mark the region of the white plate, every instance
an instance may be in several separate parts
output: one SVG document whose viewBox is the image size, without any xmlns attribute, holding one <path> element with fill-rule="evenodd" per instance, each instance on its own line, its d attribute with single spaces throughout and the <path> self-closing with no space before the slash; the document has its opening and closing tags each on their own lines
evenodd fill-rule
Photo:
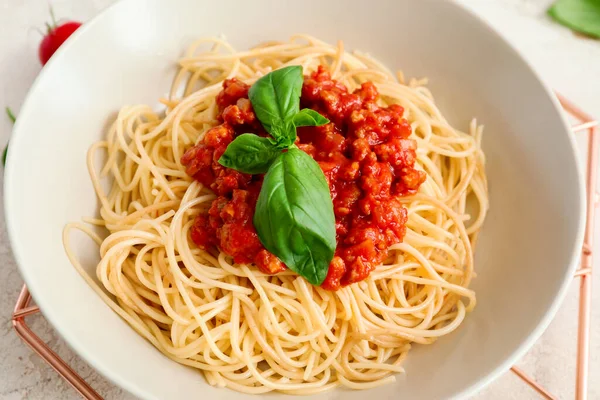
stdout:
<svg viewBox="0 0 600 400">
<path fill-rule="evenodd" d="M 88 147 L 103 136 L 105 125 L 123 104 L 144 103 L 158 106 L 157 99 L 168 91 L 175 69 L 174 63 L 194 37 L 223 34 L 240 50 L 265 40 L 286 39 L 293 33 L 306 32 L 333 43 L 342 38 L 347 47 L 367 51 L 393 69 L 403 69 L 407 76 L 428 76 L 439 106 L 453 124 L 465 128 L 473 115 L 486 125 L 484 141 L 490 185 L 491 207 L 476 254 L 477 277 L 471 286 L 477 291 L 478 305 L 458 331 L 427 347 L 416 346 L 406 361 L 406 373 L 397 383 L 364 392 L 335 391 L 317 397 L 355 400 L 367 395 L 380 399 L 437 399 L 470 395 L 509 368 L 541 334 L 556 311 L 573 272 L 582 241 L 584 189 L 573 140 L 555 98 L 520 56 L 484 23 L 453 3 L 436 1 L 388 0 L 369 2 L 358 0 L 308 0 L 293 2 L 258 0 L 239 2 L 183 0 L 125 0 L 108 9 L 77 32 L 48 63 L 30 91 L 13 132 L 5 177 L 6 217 L 12 246 L 23 276 L 45 316 L 78 353 L 104 375 L 132 393 L 146 399 L 210 398 L 234 400 L 248 397 L 229 390 L 209 387 L 199 373 L 170 361 L 140 337 L 100 300 L 71 266 L 63 249 L 61 234 L 64 224 L 95 213 L 97 204 L 84 161 Z M 77 249 L 91 272 L 99 255 L 91 242 L 81 239 Z"/>
</svg>

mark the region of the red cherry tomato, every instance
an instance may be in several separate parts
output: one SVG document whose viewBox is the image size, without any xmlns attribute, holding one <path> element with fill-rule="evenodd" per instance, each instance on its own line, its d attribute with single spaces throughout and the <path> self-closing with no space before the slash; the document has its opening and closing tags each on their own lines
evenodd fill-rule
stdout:
<svg viewBox="0 0 600 400">
<path fill-rule="evenodd" d="M 70 21 L 50 29 L 47 35 L 43 39 L 39 47 L 39 58 L 42 65 L 45 65 L 58 48 L 71 36 L 71 34 L 82 25 L 78 22 Z"/>
</svg>

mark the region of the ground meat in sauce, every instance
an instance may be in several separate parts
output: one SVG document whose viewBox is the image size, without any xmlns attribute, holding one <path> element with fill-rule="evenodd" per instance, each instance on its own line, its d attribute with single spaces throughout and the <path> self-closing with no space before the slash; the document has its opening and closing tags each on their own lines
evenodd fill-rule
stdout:
<svg viewBox="0 0 600 400">
<path fill-rule="evenodd" d="M 329 119 L 332 123 L 318 127 L 303 127 L 298 129 L 297 146 L 317 161 L 326 176 L 331 192 L 336 220 L 337 248 L 322 288 L 333 290 L 365 279 L 376 266 L 385 260 L 389 246 L 402 241 L 406 230 L 407 211 L 396 198 L 415 193 L 425 179 L 425 173 L 414 168 L 416 143 L 410 139 L 411 127 L 403 117 L 403 108 L 397 105 L 382 108 L 376 104 L 379 94 L 373 83 L 367 81 L 351 94 L 343 84 L 332 79 L 324 66 L 304 80 L 301 98 L 301 107 L 314 109 Z M 228 145 L 238 134 L 250 132 L 265 136 L 265 132 L 255 115 L 248 97 L 248 85 L 235 79 L 225 81 L 216 101 L 220 112 L 219 125 L 209 130 L 200 143 L 187 150 L 181 160 L 188 174 L 214 191 L 217 195 L 208 213 L 197 216 L 191 229 L 191 238 L 201 249 L 216 246 L 232 257 L 236 263 L 254 263 L 264 273 L 275 274 L 286 270 L 285 265 L 262 246 L 252 222 L 257 199 L 262 185 L 263 175 L 249 175 L 221 166 L 218 161 Z"/>
</svg>

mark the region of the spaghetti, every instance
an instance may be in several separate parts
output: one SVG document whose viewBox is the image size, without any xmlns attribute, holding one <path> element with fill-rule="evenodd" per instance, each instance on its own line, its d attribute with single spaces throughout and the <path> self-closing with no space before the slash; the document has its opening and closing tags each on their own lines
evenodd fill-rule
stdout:
<svg viewBox="0 0 600 400">
<path fill-rule="evenodd" d="M 466 134 L 448 125 L 422 80 L 405 83 L 402 74 L 395 75 L 367 54 L 345 52 L 342 43 L 334 47 L 309 36 L 297 35 L 288 42 L 268 42 L 245 52 L 237 52 L 225 41 L 215 38 L 194 42 L 183 58 L 168 99 L 163 99 L 166 109 L 164 116 L 143 105 L 122 108 L 104 140 L 89 149 L 87 163 L 100 204 L 99 217 L 67 225 L 62 236 L 70 261 L 105 302 L 139 333 L 170 359 L 202 371 L 209 384 L 248 393 L 281 392 L 308 395 L 343 386 L 354 389 L 365 389 L 392 382 L 413 343 L 428 344 L 456 329 L 475 306 L 475 293 L 468 288 L 473 275 L 473 249 L 488 208 L 487 187 L 481 143 L 482 129 L 473 119 Z M 266 275 L 251 264 L 236 264 L 224 251 L 199 249 L 190 241 L 190 230 L 197 216 L 207 212 L 216 195 L 186 173 L 180 157 L 217 123 L 218 112 L 215 100 L 225 79 L 236 78 L 249 84 L 272 70 L 289 65 L 301 65 L 307 73 L 325 64 L 334 78 L 352 90 L 367 80 L 373 82 L 381 95 L 382 104 L 400 104 L 412 129 L 411 139 L 417 141 L 417 167 L 428 175 L 416 195 L 397 198 L 408 209 L 407 231 L 402 243 L 390 245 L 388 258 L 364 280 L 331 292 L 314 286 L 288 269 L 276 275 Z M 96 270 L 99 284 L 86 273 L 68 245 L 72 229 L 84 231 L 98 243 L 101 259 Z M 95 170 L 95 157 L 100 150 L 107 155 L 102 170 Z M 109 234 L 102 239 L 90 227 L 90 223 L 105 227 Z M 107 180 L 111 190 L 103 190 Z"/>
</svg>

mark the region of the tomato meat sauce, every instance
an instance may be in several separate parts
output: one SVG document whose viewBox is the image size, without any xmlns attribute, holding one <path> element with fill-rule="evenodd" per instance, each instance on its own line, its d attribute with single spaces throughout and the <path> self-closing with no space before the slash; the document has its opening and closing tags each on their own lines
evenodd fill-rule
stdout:
<svg viewBox="0 0 600 400">
<path fill-rule="evenodd" d="M 416 157 L 416 142 L 410 138 L 411 127 L 403 117 L 404 110 L 400 105 L 378 106 L 379 93 L 373 83 L 367 82 L 353 92 L 332 78 L 323 66 L 304 80 L 301 98 L 301 108 L 311 108 L 329 119 L 331 123 L 323 126 L 298 128 L 297 146 L 318 162 L 328 182 L 333 202 L 336 224 L 337 247 L 322 288 L 333 290 L 365 279 L 375 267 L 386 259 L 389 246 L 402 241 L 406 231 L 407 211 L 397 198 L 415 193 L 426 178 L 425 173 L 414 168 Z M 231 141 L 241 133 L 255 133 L 262 136 L 267 135 L 253 111 L 248 96 L 249 85 L 235 79 L 225 80 L 216 100 L 220 112 L 219 125 L 208 130 L 200 142 L 185 152 L 181 160 L 188 174 L 214 191 L 217 196 L 207 213 L 198 216 L 191 229 L 191 237 L 194 243 L 205 250 L 216 246 L 233 258 L 235 263 L 254 263 L 263 273 L 274 274 L 284 271 L 286 267 L 276 256 L 266 250 L 260 241 L 252 222 L 257 199 L 262 185 L 263 175 L 247 175 L 221 165 L 217 162 Z"/>
</svg>

